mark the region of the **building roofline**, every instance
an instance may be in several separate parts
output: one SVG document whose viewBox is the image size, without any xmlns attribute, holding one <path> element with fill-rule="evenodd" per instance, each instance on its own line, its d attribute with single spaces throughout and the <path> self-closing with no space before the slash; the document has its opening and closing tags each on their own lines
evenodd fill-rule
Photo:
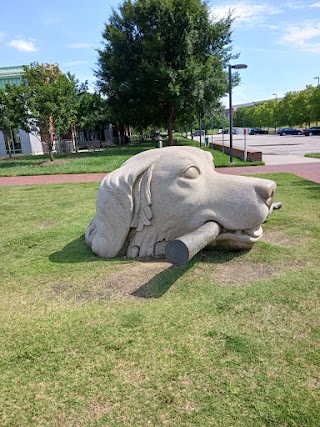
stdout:
<svg viewBox="0 0 320 427">
<path fill-rule="evenodd" d="M 25 73 L 23 67 L 24 66 L 13 66 L 11 67 L 0 67 L 0 75 L 1 77 L 8 76 L 21 75 Z"/>
</svg>

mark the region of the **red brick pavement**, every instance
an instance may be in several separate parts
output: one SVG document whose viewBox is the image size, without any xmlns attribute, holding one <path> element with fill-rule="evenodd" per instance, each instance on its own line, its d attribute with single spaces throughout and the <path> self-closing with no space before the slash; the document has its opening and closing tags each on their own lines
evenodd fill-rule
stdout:
<svg viewBox="0 0 320 427">
<path fill-rule="evenodd" d="M 290 164 L 280 165 L 258 166 L 233 167 L 215 169 L 220 173 L 236 175 L 246 175 L 270 173 L 274 173 L 287 172 L 315 182 L 320 184 L 320 162 L 313 163 Z M 25 176 L 11 177 L 0 177 L 0 186 L 34 185 L 35 184 L 50 184 L 71 183 L 100 182 L 106 174 L 104 173 L 91 173 L 89 174 L 72 174 L 50 175 Z"/>
</svg>

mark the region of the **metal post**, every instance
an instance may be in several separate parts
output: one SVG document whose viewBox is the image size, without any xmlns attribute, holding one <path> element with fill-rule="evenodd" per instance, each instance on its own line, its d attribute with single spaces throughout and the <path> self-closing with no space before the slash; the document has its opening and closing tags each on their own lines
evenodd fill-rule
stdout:
<svg viewBox="0 0 320 427">
<path fill-rule="evenodd" d="M 229 83 L 229 121 L 230 127 L 229 131 L 230 145 L 230 163 L 233 163 L 233 140 L 232 142 L 233 136 L 233 119 L 232 100 L 232 80 L 231 69 L 233 68 L 239 70 L 237 69 L 242 69 L 247 68 L 247 64 L 240 64 L 230 65 L 229 63 L 228 67 Z"/>
<path fill-rule="evenodd" d="M 201 113 L 199 113 L 199 122 L 200 136 L 200 148 L 202 144 L 202 136 L 201 127 L 202 129 L 201 120 Z"/>
<path fill-rule="evenodd" d="M 222 152 L 223 154 L 225 150 L 224 149 L 224 129 L 225 131 L 224 126 L 224 112 L 222 115 L 222 131 L 223 129 L 222 138 Z"/>
<path fill-rule="evenodd" d="M 228 64 L 229 84 L 229 133 L 230 157 L 230 163 L 233 163 L 233 123 L 232 104 L 232 77 L 231 72 L 232 66 Z"/>
<path fill-rule="evenodd" d="M 244 160 L 246 163 L 247 159 L 247 146 L 246 133 L 246 129 L 244 129 Z"/>
<path fill-rule="evenodd" d="M 277 116 L 277 112 L 275 111 L 276 112 L 275 117 L 275 135 L 277 132 L 277 122 L 276 118 Z M 274 93 L 273 96 L 275 96 L 276 103 L 276 107 L 274 108 L 277 108 L 277 99 L 278 101 L 277 97 L 277 93 Z"/>
</svg>

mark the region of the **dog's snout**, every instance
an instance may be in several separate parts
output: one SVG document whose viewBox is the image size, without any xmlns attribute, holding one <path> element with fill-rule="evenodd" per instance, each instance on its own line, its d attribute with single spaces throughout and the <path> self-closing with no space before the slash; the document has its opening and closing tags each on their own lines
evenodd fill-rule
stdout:
<svg viewBox="0 0 320 427">
<path fill-rule="evenodd" d="M 264 199 L 268 207 L 271 207 L 276 189 L 276 185 L 275 182 L 267 180 L 260 180 L 262 181 L 256 183 L 255 188 L 256 192 Z"/>
</svg>

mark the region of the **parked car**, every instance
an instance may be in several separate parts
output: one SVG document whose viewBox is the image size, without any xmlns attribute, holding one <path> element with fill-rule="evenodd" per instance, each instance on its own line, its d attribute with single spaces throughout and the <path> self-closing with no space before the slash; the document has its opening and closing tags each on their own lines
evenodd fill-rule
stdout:
<svg viewBox="0 0 320 427">
<path fill-rule="evenodd" d="M 288 135 L 302 135 L 302 131 L 300 129 L 292 128 L 282 128 L 278 130 L 277 133 L 278 134 L 281 136 Z"/>
<path fill-rule="evenodd" d="M 203 136 L 205 135 L 205 131 L 203 130 L 197 130 L 195 131 L 190 135 L 195 136 Z"/>
<path fill-rule="evenodd" d="M 315 127 L 310 127 L 306 129 L 303 129 L 303 134 L 306 136 L 320 135 L 320 127 L 318 126 L 313 126 Z"/>
<path fill-rule="evenodd" d="M 253 128 L 249 131 L 249 135 L 265 134 L 268 134 L 268 131 L 266 130 L 264 130 L 260 128 Z"/>
<path fill-rule="evenodd" d="M 228 129 L 218 129 L 217 132 L 217 134 L 227 134 L 228 133 Z"/>
</svg>

